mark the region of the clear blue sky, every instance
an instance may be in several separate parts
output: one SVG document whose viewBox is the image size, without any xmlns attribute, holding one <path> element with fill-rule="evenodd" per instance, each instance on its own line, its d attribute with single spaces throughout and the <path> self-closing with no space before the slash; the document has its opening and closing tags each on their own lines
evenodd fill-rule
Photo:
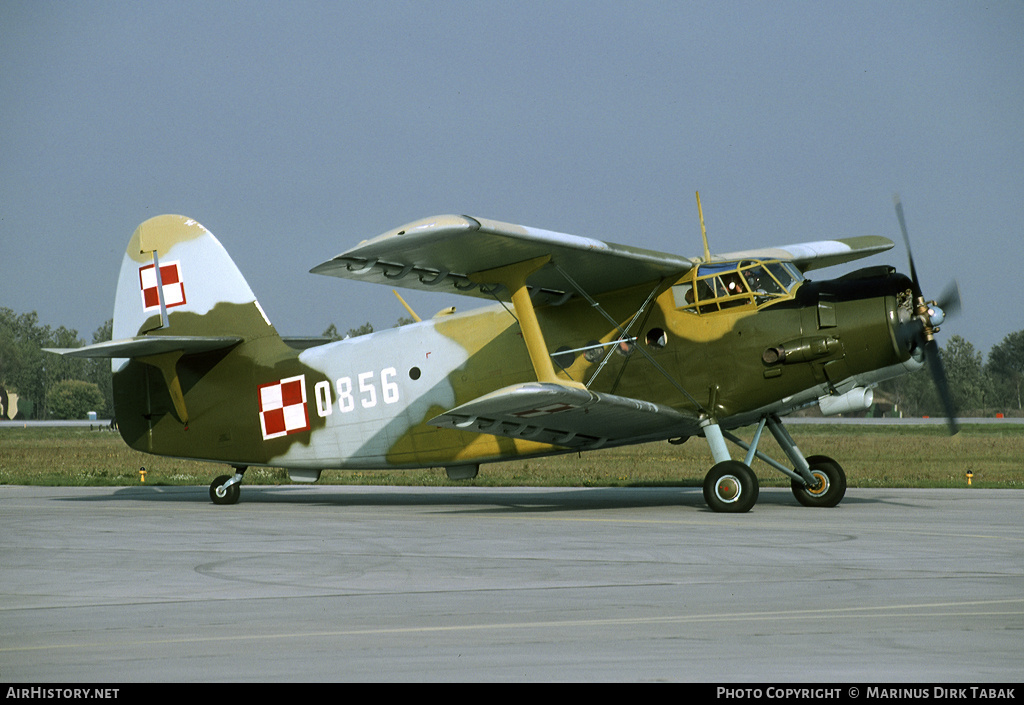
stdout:
<svg viewBox="0 0 1024 705">
<path fill-rule="evenodd" d="M 1016 1 L 740 2 L 389 2 L 64 2 L 4 0 L 0 4 L 0 306 L 39 313 L 42 323 L 76 328 L 84 339 L 111 315 L 115 280 L 126 241 L 139 221 L 164 212 L 182 213 L 203 222 L 227 247 L 278 329 L 286 335 L 318 334 L 333 322 L 342 330 L 368 322 L 387 328 L 405 313 L 387 288 L 308 274 L 308 269 L 363 239 L 424 216 L 454 211 L 688 255 L 702 252 L 694 193 L 700 189 L 712 250 L 725 251 L 841 236 L 880 234 L 898 241 L 893 252 L 864 262 L 907 266 L 891 196 L 900 191 L 925 292 L 935 296 L 954 277 L 962 286 L 966 311 L 939 335 L 961 334 L 985 354 L 1008 333 L 1024 328 L 1024 232 L 1024 3 Z M 424 316 L 446 306 L 476 307 L 471 298 L 409 293 L 408 300 Z"/>
</svg>

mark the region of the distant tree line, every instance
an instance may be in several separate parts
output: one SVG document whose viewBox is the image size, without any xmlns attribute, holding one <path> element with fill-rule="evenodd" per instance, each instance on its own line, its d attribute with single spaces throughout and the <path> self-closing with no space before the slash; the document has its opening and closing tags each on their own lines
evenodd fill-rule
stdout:
<svg viewBox="0 0 1024 705">
<path fill-rule="evenodd" d="M 970 342 L 954 334 L 940 351 L 954 403 L 960 416 L 990 416 L 1000 412 L 1020 416 L 1024 411 L 1024 388 L 1024 329 L 1008 335 L 990 351 L 986 362 Z M 926 368 L 881 384 L 878 389 L 881 395 L 888 396 L 902 414 L 907 416 L 944 415 L 935 386 Z"/>
<path fill-rule="evenodd" d="M 89 411 L 94 411 L 102 417 L 114 414 L 110 360 L 70 358 L 45 352 L 43 348 L 72 348 L 87 345 L 76 330 L 62 326 L 56 329 L 40 324 L 37 313 L 19 314 L 8 308 L 0 307 L 0 419 L 18 418 L 29 420 L 58 419 L 84 419 Z M 323 337 L 335 340 L 373 333 L 374 327 L 368 322 L 340 336 L 334 323 L 323 333 Z M 91 344 L 112 340 L 112 318 L 108 320 L 92 334 Z M 396 325 L 411 323 L 413 319 L 402 317 Z"/>
<path fill-rule="evenodd" d="M 39 324 L 37 313 L 19 314 L 0 306 L 0 417 L 11 418 L 9 397 L 17 394 L 19 418 L 29 419 L 84 418 L 88 410 L 107 415 L 113 414 L 113 406 L 110 361 L 105 359 L 74 359 L 43 352 L 43 348 L 70 348 L 86 345 L 76 331 L 62 326 L 56 329 Z M 953 335 L 940 351 L 955 404 L 963 416 L 990 416 L 996 413 L 1024 415 L 1024 329 L 1008 335 L 990 350 L 987 360 L 963 337 Z M 943 415 L 943 409 L 926 368 L 881 384 L 876 391 L 876 401 L 885 400 L 894 405 L 894 410 L 906 416 Z M 341 336 L 333 323 L 322 335 L 333 340 L 373 333 L 374 327 L 368 322 Z M 108 320 L 92 334 L 92 344 L 111 339 L 112 320 Z M 412 319 L 402 317 L 395 326 L 411 323 Z"/>
<path fill-rule="evenodd" d="M 340 334 L 335 324 L 332 323 L 321 335 L 333 341 L 366 335 L 374 332 L 374 326 L 369 322 L 367 322 L 357 328 L 349 328 L 345 335 Z M 398 327 L 413 323 L 415 319 L 403 316 L 398 319 L 393 327 Z"/>
<path fill-rule="evenodd" d="M 7 308 L 0 307 L 0 417 L 13 418 L 13 395 L 17 395 L 17 417 L 34 420 L 47 419 L 85 418 L 86 412 L 95 411 L 99 415 L 112 413 L 113 406 L 110 361 L 97 359 L 75 359 L 44 352 L 43 348 L 72 348 L 84 345 L 76 330 L 60 327 L 56 329 L 40 324 L 36 312 L 20 315 Z M 92 343 L 111 340 L 112 320 L 108 320 L 93 333 Z"/>
</svg>

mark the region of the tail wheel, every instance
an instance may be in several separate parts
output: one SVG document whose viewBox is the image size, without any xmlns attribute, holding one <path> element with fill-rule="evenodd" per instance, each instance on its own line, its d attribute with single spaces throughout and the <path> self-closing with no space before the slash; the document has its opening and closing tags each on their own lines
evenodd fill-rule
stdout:
<svg viewBox="0 0 1024 705">
<path fill-rule="evenodd" d="M 706 503 L 714 512 L 741 513 L 749 511 L 757 501 L 759 490 L 758 480 L 752 470 L 745 464 L 739 461 L 729 460 L 716 464 L 707 474 L 704 481 L 703 492 Z"/>
<path fill-rule="evenodd" d="M 826 456 L 812 456 L 807 458 L 811 473 L 817 482 L 814 486 L 806 486 L 802 481 L 794 480 L 791 486 L 795 497 L 802 505 L 812 507 L 834 507 L 844 498 L 847 487 L 845 472 L 837 462 Z"/>
<path fill-rule="evenodd" d="M 230 480 L 232 476 L 224 475 L 216 478 L 210 486 L 209 491 L 211 501 L 215 504 L 220 505 L 228 505 L 237 503 L 240 495 L 240 486 L 238 482 L 224 489 L 224 484 Z"/>
</svg>

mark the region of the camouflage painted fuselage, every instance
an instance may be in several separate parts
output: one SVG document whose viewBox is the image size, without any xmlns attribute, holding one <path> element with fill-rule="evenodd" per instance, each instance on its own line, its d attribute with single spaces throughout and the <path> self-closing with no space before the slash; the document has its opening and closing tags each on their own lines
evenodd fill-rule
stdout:
<svg viewBox="0 0 1024 705">
<path fill-rule="evenodd" d="M 191 303 L 167 307 L 168 325 L 163 327 L 158 312 L 127 315 L 121 336 L 228 336 L 240 342 L 213 350 L 115 361 L 114 390 L 119 430 L 129 446 L 149 453 L 222 462 L 238 466 L 263 465 L 289 468 L 308 480 L 327 468 L 400 468 L 467 465 L 528 455 L 567 452 L 566 446 L 431 425 L 429 420 L 450 409 L 510 385 L 537 380 L 519 325 L 508 306 L 494 305 L 298 351 L 281 339 L 247 290 L 235 296 L 198 292 L 199 279 L 224 277 L 225 262 L 202 265 L 176 241 L 161 243 L 160 259 L 182 262 L 183 298 L 206 297 L 207 305 L 196 311 Z M 535 310 L 549 351 L 559 363 L 558 378 L 587 384 L 590 390 L 657 403 L 681 411 L 687 418 L 672 428 L 614 443 L 636 442 L 697 434 L 701 420 L 711 414 L 725 427 L 745 425 L 767 411 L 784 413 L 826 396 L 892 375 L 910 357 L 894 336 L 909 281 L 887 270 L 860 277 L 800 284 L 766 306 L 751 299 L 743 305 L 707 313 L 681 304 L 671 286 L 694 276 L 691 271 L 678 280 L 654 281 L 601 295 L 600 307 L 624 329 L 639 310 L 631 345 L 614 346 L 621 333 L 590 303 L 576 296 L 561 305 L 541 305 Z M 138 271 L 152 259 L 126 256 L 117 309 L 138 306 Z M 169 379 L 180 384 L 181 402 L 176 404 Z M 658 292 L 651 305 L 642 308 L 652 291 Z M 579 352 L 589 347 L 601 354 Z"/>
</svg>

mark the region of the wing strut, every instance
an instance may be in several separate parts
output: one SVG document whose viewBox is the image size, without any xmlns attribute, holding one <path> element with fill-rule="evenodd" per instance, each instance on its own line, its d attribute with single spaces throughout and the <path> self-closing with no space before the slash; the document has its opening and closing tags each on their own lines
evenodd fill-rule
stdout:
<svg viewBox="0 0 1024 705">
<path fill-rule="evenodd" d="M 638 310 L 631 318 L 624 329 L 586 292 L 565 272 L 559 269 L 563 277 L 587 299 L 595 309 L 605 317 L 619 332 L 619 339 L 610 342 L 610 346 L 620 345 L 624 343 L 631 344 L 635 343 L 636 337 L 629 337 L 629 332 L 635 323 L 640 320 L 640 316 L 649 305 L 661 288 L 662 281 L 658 283 Z M 605 366 L 611 360 L 614 347 L 609 347 L 597 369 L 587 382 L 588 388 L 592 385 Z M 611 386 L 613 391 L 617 386 L 617 382 Z"/>
<path fill-rule="evenodd" d="M 563 269 L 556 264 L 554 266 L 570 285 L 591 304 L 591 306 L 610 322 L 620 332 L 620 340 L 628 340 L 628 331 L 634 324 L 640 320 L 640 316 L 663 286 L 665 280 L 660 281 L 640 308 L 634 315 L 624 329 L 620 326 L 616 320 L 607 313 L 599 303 L 577 284 L 575 280 Z M 702 413 L 705 411 L 702 405 L 677 382 L 652 356 L 643 346 L 637 345 L 634 349 L 639 350 L 656 369 Z M 613 352 L 609 350 L 598 369 L 588 382 L 588 386 L 592 383 Z"/>
<path fill-rule="evenodd" d="M 551 256 L 545 255 L 517 263 L 470 274 L 468 278 L 472 281 L 481 284 L 501 283 L 510 291 L 513 305 L 528 351 L 538 381 L 584 388 L 581 383 L 561 379 L 557 377 L 540 327 L 526 281 L 529 276 L 550 262 Z"/>
</svg>

